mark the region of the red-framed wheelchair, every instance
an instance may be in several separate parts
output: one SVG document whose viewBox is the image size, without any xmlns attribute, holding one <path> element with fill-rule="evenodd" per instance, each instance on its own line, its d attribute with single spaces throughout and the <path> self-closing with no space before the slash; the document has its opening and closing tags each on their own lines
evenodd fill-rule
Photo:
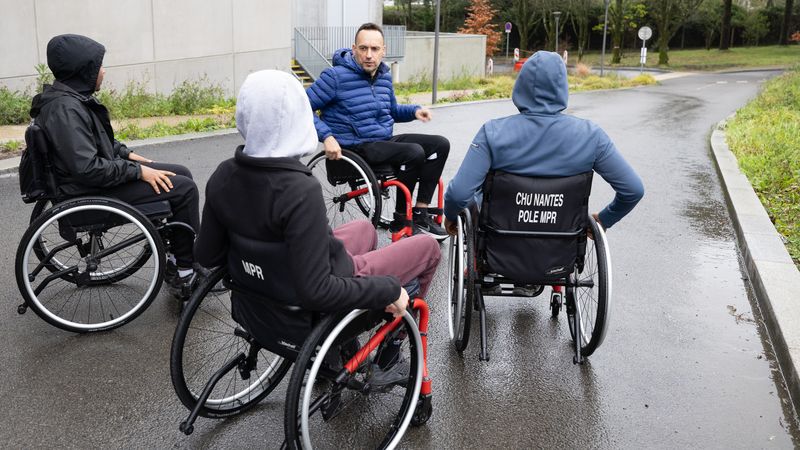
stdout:
<svg viewBox="0 0 800 450">
<path fill-rule="evenodd" d="M 389 164 L 371 166 L 359 155 L 349 149 L 342 149 L 342 157 L 338 160 L 328 160 L 323 151 L 315 155 L 306 164 L 320 183 L 326 204 L 329 223 L 334 230 L 339 225 L 358 219 L 366 218 L 372 222 L 375 227 L 389 228 L 398 198 L 405 202 L 406 223 L 401 230 L 392 232 L 392 241 L 397 241 L 403 237 L 412 235 L 412 194 L 403 183 L 397 180 L 393 169 Z M 443 184 L 441 178 L 438 183 L 437 196 L 437 207 L 430 210 L 438 224 L 442 224 Z"/>
<path fill-rule="evenodd" d="M 451 339 L 457 351 L 462 352 L 468 346 L 473 308 L 478 311 L 480 320 L 481 360 L 489 360 L 485 296 L 517 297 L 513 288 L 520 285 L 535 286 L 535 295 L 541 294 L 545 285 L 553 286 L 550 304 L 551 315 L 556 320 L 562 307 L 562 289 L 568 325 L 574 345 L 574 363 L 579 364 L 602 344 L 607 330 L 610 316 L 612 276 L 609 249 L 604 231 L 588 213 L 588 201 L 591 188 L 592 172 L 560 178 L 527 177 L 496 171 L 489 174 L 483 186 L 483 198 L 480 210 L 474 205 L 460 212 L 457 220 L 458 234 L 451 241 L 449 251 L 449 330 Z"/>
<path fill-rule="evenodd" d="M 235 415 L 253 407 L 269 395 L 294 366 L 286 391 L 284 411 L 285 448 L 335 447 L 346 448 L 394 448 L 410 425 L 417 426 L 426 423 L 432 413 L 431 384 L 427 368 L 427 332 L 429 312 L 424 300 L 414 297 L 403 317 L 393 318 L 382 311 L 356 310 L 330 314 L 307 313 L 297 306 L 277 302 L 236 282 L 223 266 L 213 270 L 194 291 L 177 326 L 171 349 L 171 377 L 176 394 L 190 412 L 179 428 L 186 434 L 192 434 L 196 417 L 221 418 Z M 289 322 L 302 315 L 310 320 L 310 327 L 292 335 L 270 334 L 266 327 L 253 328 L 252 334 L 243 323 L 247 323 L 234 296 L 243 294 L 269 305 L 276 315 Z M 212 288 L 220 281 L 230 289 L 224 293 Z"/>
</svg>

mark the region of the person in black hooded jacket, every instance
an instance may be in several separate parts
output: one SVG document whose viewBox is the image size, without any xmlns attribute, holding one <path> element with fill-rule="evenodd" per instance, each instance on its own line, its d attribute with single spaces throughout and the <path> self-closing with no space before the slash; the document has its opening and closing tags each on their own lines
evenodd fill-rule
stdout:
<svg viewBox="0 0 800 450">
<path fill-rule="evenodd" d="M 105 49 L 103 45 L 85 36 L 66 34 L 53 37 L 47 45 L 47 62 L 56 79 L 52 85 L 45 85 L 42 93 L 33 98 L 30 115 L 46 134 L 52 153 L 52 161 L 59 195 L 66 198 L 89 194 L 107 196 L 132 204 L 165 200 L 170 203 L 173 213 L 172 220 L 186 223 L 199 230 L 199 198 L 197 188 L 188 169 L 180 165 L 158 163 L 137 154 L 115 139 L 108 110 L 93 95 L 101 86 L 105 71 L 102 65 Z M 175 295 L 187 298 L 193 279 L 193 237 L 185 233 L 176 233 L 173 239 L 173 255 L 169 255 L 167 279 Z"/>
</svg>

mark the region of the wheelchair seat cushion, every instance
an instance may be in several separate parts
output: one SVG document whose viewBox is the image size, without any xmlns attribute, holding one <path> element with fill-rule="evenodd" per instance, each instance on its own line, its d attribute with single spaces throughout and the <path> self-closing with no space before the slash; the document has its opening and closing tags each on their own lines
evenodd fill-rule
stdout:
<svg viewBox="0 0 800 450">
<path fill-rule="evenodd" d="M 168 218 L 172 216 L 172 210 L 170 204 L 166 199 L 161 201 L 158 201 L 131 205 L 145 216 L 152 220 L 159 220 L 163 218 Z"/>
<path fill-rule="evenodd" d="M 592 171 L 568 177 L 551 178 L 522 176 L 498 171 L 489 173 L 484 184 L 484 193 L 479 222 L 479 250 L 488 270 L 515 281 L 535 284 L 562 279 L 568 274 L 585 251 L 586 228 L 588 223 L 588 200 L 591 187 Z"/>
</svg>

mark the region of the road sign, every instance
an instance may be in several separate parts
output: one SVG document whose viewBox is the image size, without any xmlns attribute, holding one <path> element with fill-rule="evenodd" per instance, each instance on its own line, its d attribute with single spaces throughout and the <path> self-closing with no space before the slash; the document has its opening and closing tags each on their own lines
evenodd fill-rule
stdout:
<svg viewBox="0 0 800 450">
<path fill-rule="evenodd" d="M 638 31 L 638 37 L 644 41 L 649 40 L 652 36 L 652 30 L 651 28 L 647 26 L 642 26 Z"/>
<path fill-rule="evenodd" d="M 514 62 L 515 62 L 519 61 L 520 57 L 520 50 L 519 48 L 515 48 L 514 51 Z"/>
<path fill-rule="evenodd" d="M 640 64 L 644 65 L 646 63 L 647 53 L 647 49 L 646 47 L 642 47 L 641 49 L 640 56 Z"/>
<path fill-rule="evenodd" d="M 506 22 L 505 25 L 505 33 L 510 33 L 512 29 L 512 23 L 510 22 Z"/>
</svg>

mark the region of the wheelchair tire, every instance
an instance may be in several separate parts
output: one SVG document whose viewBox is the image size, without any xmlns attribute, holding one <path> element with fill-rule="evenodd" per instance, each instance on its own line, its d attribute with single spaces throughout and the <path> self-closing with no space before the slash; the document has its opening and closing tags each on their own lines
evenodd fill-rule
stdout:
<svg viewBox="0 0 800 450">
<path fill-rule="evenodd" d="M 88 282 L 88 285 L 97 285 L 108 284 L 121 281 L 135 273 L 145 264 L 152 254 L 148 247 L 142 247 L 138 255 L 127 259 L 126 264 L 117 267 L 107 273 L 95 273 Z M 52 245 L 48 245 L 47 240 L 40 237 L 34 244 L 33 249 L 40 261 L 48 254 L 51 249 Z M 32 212 L 30 220 L 30 224 L 45 211 L 54 205 L 50 199 L 37 201 Z M 56 258 L 44 266 L 52 273 L 60 271 L 67 267 Z M 72 281 L 72 274 L 67 273 L 61 276 L 61 278 L 68 281 Z"/>
<path fill-rule="evenodd" d="M 578 282 L 589 281 L 593 282 L 593 287 L 569 287 L 565 288 L 567 317 L 572 339 L 580 338 L 581 356 L 589 356 L 602 344 L 608 328 L 610 310 L 611 290 L 612 277 L 609 250 L 605 233 L 593 218 L 589 220 L 594 239 L 587 239 L 587 244 L 583 270 L 580 273 L 576 272 Z M 576 333 L 574 318 L 577 308 L 580 332 Z"/>
<path fill-rule="evenodd" d="M 158 294 L 162 283 L 164 260 L 163 244 L 153 224 L 138 211 L 123 202 L 103 197 L 84 197 L 63 202 L 45 211 L 45 205 L 26 231 L 17 249 L 15 271 L 18 288 L 28 306 L 45 321 L 64 330 L 81 333 L 110 330 L 128 323 L 144 311 Z"/>
<path fill-rule="evenodd" d="M 359 219 L 369 219 L 376 227 L 381 216 L 382 199 L 378 182 L 373 172 L 364 160 L 353 151 L 342 149 L 342 159 L 334 161 L 328 160 L 323 151 L 312 157 L 307 166 L 321 185 L 329 223 L 333 229 L 343 224 Z M 348 194 L 365 190 L 363 193 L 349 198 Z"/>
<path fill-rule="evenodd" d="M 397 328 L 387 334 L 378 347 L 366 355 L 366 360 L 349 374 L 342 365 L 363 348 L 385 323 L 381 318 L 386 316 L 383 312 L 355 310 L 348 313 L 331 314 L 322 320 L 314 329 L 303 345 L 291 376 L 286 398 L 284 423 L 286 440 L 289 448 L 309 448 L 313 446 L 328 448 L 394 448 L 403 436 L 412 420 L 421 390 L 424 359 L 420 334 L 415 321 L 409 311 L 399 320 Z M 392 359 L 385 370 L 378 369 L 384 356 Z M 390 351 L 391 342 L 401 342 Z"/>
<path fill-rule="evenodd" d="M 450 240 L 448 289 L 449 295 L 448 307 L 449 311 L 448 322 L 450 338 L 458 352 L 463 352 L 468 345 L 471 327 L 471 317 L 476 289 L 475 282 L 475 254 L 472 221 L 469 211 L 460 213 L 457 219 L 458 233 L 455 238 Z"/>
<path fill-rule="evenodd" d="M 196 287 L 183 311 L 172 342 L 170 357 L 170 374 L 175 392 L 185 407 L 193 410 L 206 384 L 218 370 L 233 359 L 239 359 L 238 363 L 218 381 L 204 405 L 199 411 L 199 415 L 208 418 L 222 418 L 240 413 L 254 406 L 272 392 L 285 376 L 292 362 L 258 346 L 234 320 L 231 315 L 230 291 L 222 292 L 211 292 L 226 274 L 225 267 L 216 269 Z"/>
<path fill-rule="evenodd" d="M 381 205 L 381 212 L 378 223 L 378 226 L 385 229 L 389 229 L 390 225 L 394 218 L 394 211 L 396 210 L 397 194 L 397 187 L 391 186 L 387 188 L 381 187 L 380 193 L 382 198 Z"/>
</svg>

